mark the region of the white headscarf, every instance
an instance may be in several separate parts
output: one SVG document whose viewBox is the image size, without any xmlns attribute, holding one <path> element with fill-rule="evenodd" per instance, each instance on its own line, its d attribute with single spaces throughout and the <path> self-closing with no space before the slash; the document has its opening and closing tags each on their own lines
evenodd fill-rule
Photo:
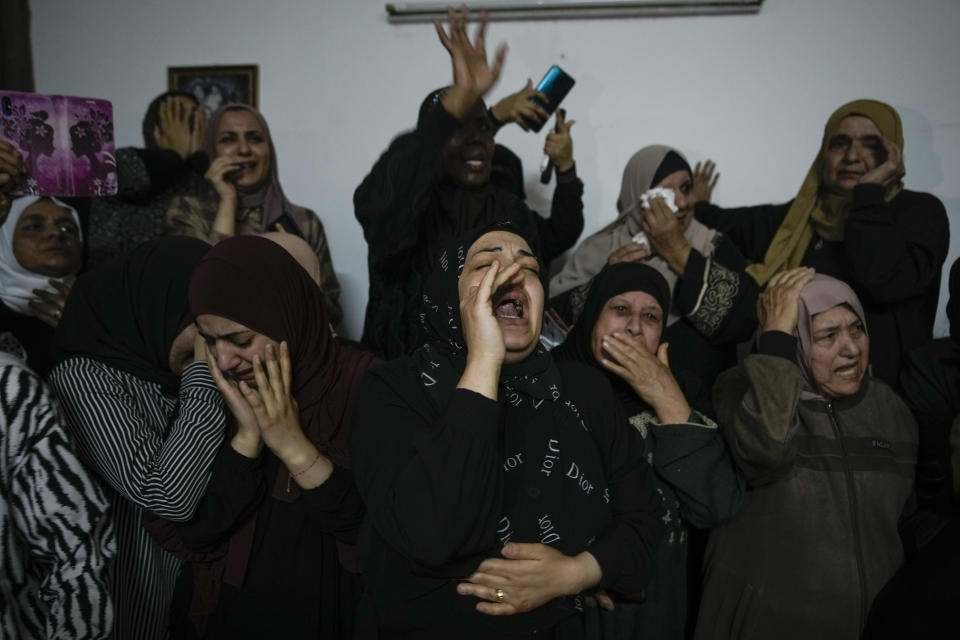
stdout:
<svg viewBox="0 0 960 640">
<path fill-rule="evenodd" d="M 0 227 L 0 299 L 7 307 L 21 314 L 32 316 L 36 315 L 29 306 L 29 302 L 37 297 L 33 289 L 50 289 L 47 276 L 29 271 L 22 266 L 15 257 L 13 250 L 14 233 L 17 223 L 25 209 L 43 197 L 25 196 L 13 200 L 9 214 L 5 222 Z M 70 211 L 79 228 L 79 219 L 76 210 L 56 198 L 46 197 L 53 202 Z M 71 274 L 58 280 L 71 285 L 76 274 Z"/>
</svg>

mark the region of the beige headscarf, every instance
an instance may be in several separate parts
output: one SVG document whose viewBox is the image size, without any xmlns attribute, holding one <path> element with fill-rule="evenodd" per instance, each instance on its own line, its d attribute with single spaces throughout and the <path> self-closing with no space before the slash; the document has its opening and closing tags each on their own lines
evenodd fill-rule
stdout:
<svg viewBox="0 0 960 640">
<path fill-rule="evenodd" d="M 304 240 L 295 234 L 283 232 L 268 232 L 259 235 L 276 243 L 286 250 L 300 265 L 308 274 L 313 281 L 320 287 L 321 277 L 319 260 L 313 248 Z"/>
<path fill-rule="evenodd" d="M 776 273 L 799 266 L 815 233 L 826 240 L 842 241 L 851 200 L 850 197 L 821 193 L 821 184 L 823 168 L 823 155 L 831 138 L 844 118 L 854 115 L 864 116 L 872 120 L 884 136 L 902 150 L 904 144 L 901 120 L 897 112 L 890 105 L 874 100 L 856 100 L 842 106 L 831 115 L 825 127 L 820 151 L 813 163 L 795 199 L 767 249 L 762 262 L 748 266 L 746 270 L 762 287 Z M 888 203 L 903 189 L 902 181 L 897 181 L 886 188 L 885 199 Z"/>
<path fill-rule="evenodd" d="M 618 219 L 586 239 L 580 244 L 564 267 L 550 282 L 550 296 L 558 295 L 590 281 L 605 265 L 609 256 L 614 250 L 632 242 L 632 238 L 640 231 L 644 212 L 640 204 L 641 195 L 655 185 L 651 184 L 660 166 L 670 152 L 677 154 L 689 166 L 684 156 L 676 149 L 663 145 L 651 145 L 640 150 L 631 157 L 624 169 L 620 193 L 617 203 Z M 709 257 L 713 252 L 716 233 L 693 218 L 684 234 L 689 245 Z M 678 278 L 661 257 L 653 255 L 642 262 L 659 271 L 667 281 L 672 297 Z M 671 309 L 668 314 L 667 325 L 673 324 L 681 317 Z"/>
</svg>

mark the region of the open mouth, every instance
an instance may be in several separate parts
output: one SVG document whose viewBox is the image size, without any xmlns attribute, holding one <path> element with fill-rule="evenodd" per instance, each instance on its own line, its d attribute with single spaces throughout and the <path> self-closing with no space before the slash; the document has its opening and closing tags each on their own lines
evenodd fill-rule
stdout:
<svg viewBox="0 0 960 640">
<path fill-rule="evenodd" d="M 500 320 L 504 320 L 510 322 L 516 322 L 523 321 L 527 315 L 527 303 L 526 296 L 522 290 L 516 288 L 504 292 L 495 297 L 495 301 L 493 305 L 494 315 Z"/>
<path fill-rule="evenodd" d="M 834 369 L 834 374 L 841 378 L 850 379 L 857 379 L 859 376 L 859 365 L 856 363 L 850 365 Z"/>
</svg>

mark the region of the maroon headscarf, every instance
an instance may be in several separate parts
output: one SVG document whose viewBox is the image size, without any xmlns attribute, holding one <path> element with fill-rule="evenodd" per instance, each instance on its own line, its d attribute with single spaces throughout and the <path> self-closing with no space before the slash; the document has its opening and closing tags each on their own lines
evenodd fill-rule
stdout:
<svg viewBox="0 0 960 640">
<path fill-rule="evenodd" d="M 188 294 L 191 313 L 217 315 L 241 324 L 278 342 L 287 341 L 292 361 L 292 394 L 299 407 L 301 426 L 308 439 L 337 465 L 350 468 L 348 423 L 351 396 L 356 387 L 352 366 L 344 365 L 327 320 L 322 292 L 310 276 L 288 252 L 271 240 L 257 236 L 235 236 L 221 242 L 209 251 L 193 272 Z M 290 484 L 293 489 L 274 496 L 283 499 L 294 499 L 299 493 L 293 483 L 288 483 L 288 474 L 282 473 L 283 485 Z"/>
<path fill-rule="evenodd" d="M 302 224 L 286 197 L 280 184 L 276 151 L 268 125 L 262 115 L 254 108 L 248 105 L 237 103 L 230 103 L 219 108 L 211 117 L 206 133 L 205 148 L 211 160 L 217 156 L 216 149 L 217 134 L 219 123 L 225 112 L 236 110 L 245 111 L 253 115 L 261 127 L 268 140 L 270 152 L 270 161 L 269 172 L 263 184 L 255 192 L 243 192 L 238 189 L 238 205 L 240 209 L 248 209 L 263 205 L 263 223 L 264 231 L 272 230 L 273 225 L 286 213 L 298 228 Z M 303 229 L 299 228 L 295 230 L 303 235 Z"/>
<path fill-rule="evenodd" d="M 187 294 L 192 315 L 212 314 L 237 322 L 278 342 L 287 341 L 292 361 L 292 392 L 299 409 L 301 427 L 308 439 L 337 465 L 351 468 L 349 445 L 353 400 L 366 370 L 378 361 L 374 355 L 348 347 L 340 348 L 331 333 L 325 312 L 322 291 L 310 275 L 286 249 L 272 240 L 258 236 L 235 236 L 221 242 L 208 252 L 193 272 Z M 235 531 L 223 546 L 210 553 L 192 553 L 187 550 L 173 524 L 160 518 L 147 516 L 145 525 L 159 545 L 183 560 L 194 564 L 194 596 L 189 613 L 201 634 L 207 618 L 216 609 L 221 581 L 237 587 L 242 586 L 252 547 L 257 518 L 256 514 Z M 287 502 L 296 500 L 301 492 L 288 471 L 281 467 L 274 485 L 273 498 Z M 337 542 L 339 560 L 348 571 L 359 572 L 356 547 Z"/>
</svg>

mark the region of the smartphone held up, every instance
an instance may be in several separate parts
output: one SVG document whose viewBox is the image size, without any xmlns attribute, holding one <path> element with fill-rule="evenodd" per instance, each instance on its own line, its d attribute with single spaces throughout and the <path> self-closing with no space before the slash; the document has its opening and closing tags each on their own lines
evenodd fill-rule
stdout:
<svg viewBox="0 0 960 640">
<path fill-rule="evenodd" d="M 107 100 L 57 95 L 47 95 L 0 90 L 0 138 L 17 149 L 28 172 L 17 180 L 11 195 L 72 196 L 104 196 L 117 194 L 117 185 L 112 104 Z"/>
<path fill-rule="evenodd" d="M 529 99 L 544 108 L 550 115 L 555 111 L 572 88 L 576 81 L 557 65 L 553 65 L 548 70 L 541 81 L 537 84 L 536 90 L 546 95 L 549 103 L 545 104 L 535 96 Z M 535 132 L 539 132 L 545 122 L 532 122 L 529 127 Z"/>
</svg>

